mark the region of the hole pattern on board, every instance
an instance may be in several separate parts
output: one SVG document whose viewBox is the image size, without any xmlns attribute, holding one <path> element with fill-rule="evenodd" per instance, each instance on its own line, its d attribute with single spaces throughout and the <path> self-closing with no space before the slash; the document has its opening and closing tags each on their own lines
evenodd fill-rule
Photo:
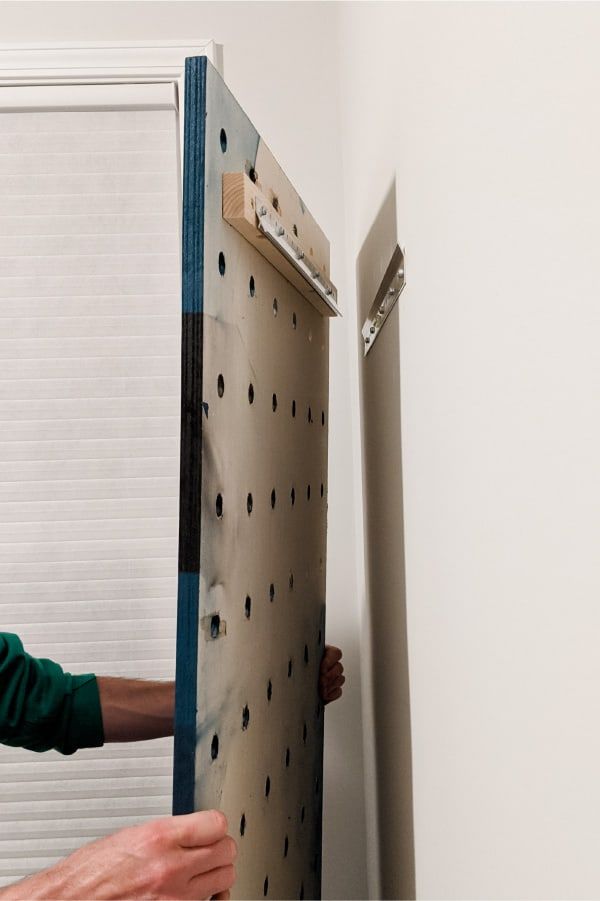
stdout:
<svg viewBox="0 0 600 901">
<path fill-rule="evenodd" d="M 221 535 L 242 525 L 251 555 L 263 555 L 256 529 L 269 528 L 266 571 L 246 571 L 233 593 L 233 614 L 227 609 L 227 584 L 211 583 L 226 595 L 211 606 L 210 639 L 221 639 L 210 647 L 216 655 L 241 631 L 251 655 L 260 649 L 257 628 L 266 640 L 272 622 L 315 603 L 323 585 L 323 545 L 311 545 L 311 530 L 320 528 L 327 509 L 316 500 L 324 497 L 325 449 L 322 433 L 311 428 L 315 421 L 325 427 L 326 387 L 312 388 L 297 361 L 326 352 L 327 337 L 314 313 L 274 270 L 245 247 L 240 256 L 228 225 L 210 257 L 218 256 L 218 272 L 209 272 L 213 285 L 220 285 L 224 301 L 214 320 L 219 328 L 231 325 L 231 306 L 236 305 L 241 319 L 241 354 L 228 369 L 227 354 L 214 357 L 220 367 L 208 375 L 208 383 L 223 399 L 227 382 L 228 399 L 211 410 L 210 427 L 215 428 L 239 410 L 245 431 L 231 429 L 228 438 L 243 445 L 244 475 L 234 488 L 220 473 L 215 506 L 217 519 L 223 519 L 224 494 L 228 492 L 228 516 L 219 529 Z M 311 679 L 323 642 L 323 621 L 316 613 L 287 636 L 266 664 L 249 671 L 225 729 L 221 721 L 215 721 L 208 735 L 211 759 L 220 761 L 211 772 L 218 775 L 234 745 L 249 750 L 266 725 L 265 716 L 288 719 L 284 740 L 273 745 L 274 756 L 264 760 L 262 795 L 260 781 L 228 811 L 234 821 L 239 817 L 239 837 L 255 842 L 255 832 L 263 834 L 265 810 L 279 816 L 282 799 L 287 806 L 284 840 L 279 833 L 276 846 L 283 852 L 288 878 L 285 897 L 311 897 L 315 879 L 310 873 L 314 859 L 313 824 L 319 808 L 320 782 L 312 770 L 312 748 L 322 728 L 320 702 L 310 699 Z M 270 896 L 280 891 L 280 873 L 267 856 L 256 872 L 251 897 Z M 217 124 L 218 145 L 213 138 L 211 150 L 231 168 L 235 155 L 236 129 L 228 122 Z M 261 455 L 275 461 L 268 481 L 257 479 L 250 452 L 253 429 L 257 432 Z M 271 459 L 272 435 L 289 436 L 289 446 Z M 309 555 L 293 549 L 289 539 L 297 540 L 303 529 L 307 532 L 302 544 L 311 546 Z M 302 464 L 293 463 L 292 443 L 302 450 Z M 253 167 L 246 163 L 247 174 L 255 183 L 258 178 Z M 305 780 L 303 770 L 308 766 L 312 774 Z M 281 553 L 290 544 L 293 553 Z M 289 593 L 284 591 L 287 571 Z M 258 350 L 252 342 L 259 336 Z"/>
<path fill-rule="evenodd" d="M 248 705 L 245 705 L 242 712 L 242 731 L 246 731 L 248 728 L 250 720 L 250 713 Z"/>
</svg>

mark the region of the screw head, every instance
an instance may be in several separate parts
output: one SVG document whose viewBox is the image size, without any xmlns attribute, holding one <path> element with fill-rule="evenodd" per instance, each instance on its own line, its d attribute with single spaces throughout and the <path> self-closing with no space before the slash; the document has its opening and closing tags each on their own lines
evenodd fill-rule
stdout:
<svg viewBox="0 0 600 901">
<path fill-rule="evenodd" d="M 365 338 L 365 344 L 370 344 L 370 338 L 371 337 L 367 336 Z"/>
<path fill-rule="evenodd" d="M 376 328 L 373 324 L 370 328 L 370 333 L 373 334 L 375 333 L 376 329 Z"/>
</svg>

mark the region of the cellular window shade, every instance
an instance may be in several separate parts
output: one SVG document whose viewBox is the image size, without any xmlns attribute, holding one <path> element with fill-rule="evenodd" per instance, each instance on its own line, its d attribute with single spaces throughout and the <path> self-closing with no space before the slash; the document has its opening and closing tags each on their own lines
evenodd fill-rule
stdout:
<svg viewBox="0 0 600 901">
<path fill-rule="evenodd" d="M 178 124 L 172 85 L 106 85 L 72 88 L 0 89 L 0 630 L 18 633 L 31 654 L 57 660 L 69 671 L 160 679 L 174 678 L 177 569 L 180 361 Z M 171 812 L 172 740 L 163 740 L 80 751 L 68 759 L 54 752 L 41 755 L 0 746 L 0 886 L 47 866 L 84 843 L 118 828 Z"/>
</svg>

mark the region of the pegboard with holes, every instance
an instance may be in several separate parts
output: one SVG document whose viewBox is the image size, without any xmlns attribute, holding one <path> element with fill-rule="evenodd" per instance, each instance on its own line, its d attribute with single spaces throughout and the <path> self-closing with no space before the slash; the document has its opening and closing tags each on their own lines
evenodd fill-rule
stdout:
<svg viewBox="0 0 600 901">
<path fill-rule="evenodd" d="M 328 331 L 332 305 L 328 244 L 241 108 L 205 58 L 192 58 L 186 65 L 183 212 L 183 305 L 180 534 L 174 796 L 174 813 L 217 807 L 225 812 L 239 847 L 234 898 L 320 898 L 323 712 L 318 693 L 318 673 L 325 635 L 328 390 Z M 224 177 L 234 173 L 262 193 L 248 199 L 249 219 L 258 221 L 267 206 L 279 240 L 287 237 L 297 260 L 305 240 L 307 272 L 286 260 L 276 242 L 224 219 Z"/>
</svg>

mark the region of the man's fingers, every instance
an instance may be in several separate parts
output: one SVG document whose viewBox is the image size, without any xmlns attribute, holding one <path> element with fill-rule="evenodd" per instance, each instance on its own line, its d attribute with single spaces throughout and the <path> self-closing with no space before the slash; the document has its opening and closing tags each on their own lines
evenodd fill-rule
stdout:
<svg viewBox="0 0 600 901">
<path fill-rule="evenodd" d="M 339 682 L 340 679 L 345 678 L 343 675 L 344 670 L 341 664 L 337 664 L 334 668 L 327 673 L 320 676 L 320 689 L 322 694 L 327 694 L 335 684 Z"/>
<path fill-rule="evenodd" d="M 342 696 L 342 689 L 338 688 L 324 699 L 324 703 L 327 704 L 338 699 Z"/>
<path fill-rule="evenodd" d="M 180 846 L 184 848 L 201 847 L 214 844 L 226 836 L 228 827 L 226 817 L 222 812 L 215 810 L 210 810 L 172 817 L 171 821 L 175 839 Z"/>
<path fill-rule="evenodd" d="M 322 676 L 325 682 L 329 683 L 331 681 L 341 676 L 344 670 L 342 664 L 338 662 L 338 663 L 328 670 L 327 673 Z"/>
<path fill-rule="evenodd" d="M 201 899 L 208 899 L 226 892 L 233 886 L 236 876 L 236 872 L 234 867 L 232 865 L 216 869 L 196 877 L 190 881 L 190 887 L 193 893 L 190 897 Z"/>
<path fill-rule="evenodd" d="M 327 698 L 335 691 L 342 688 L 345 682 L 345 677 L 341 676 L 333 682 L 327 684 L 322 692 L 323 696 Z"/>
<path fill-rule="evenodd" d="M 322 660 L 321 667 L 322 670 L 327 671 L 342 659 L 342 652 L 339 648 L 332 646 L 326 646 Z"/>
<path fill-rule="evenodd" d="M 233 864 L 237 856 L 237 846 L 233 838 L 227 836 L 215 844 L 208 846 L 186 849 L 185 865 L 190 879 L 220 868 Z"/>
<path fill-rule="evenodd" d="M 329 694 L 333 691 L 337 689 L 342 687 L 346 681 L 343 675 L 336 679 L 331 683 L 328 684 L 326 693 Z"/>
</svg>

